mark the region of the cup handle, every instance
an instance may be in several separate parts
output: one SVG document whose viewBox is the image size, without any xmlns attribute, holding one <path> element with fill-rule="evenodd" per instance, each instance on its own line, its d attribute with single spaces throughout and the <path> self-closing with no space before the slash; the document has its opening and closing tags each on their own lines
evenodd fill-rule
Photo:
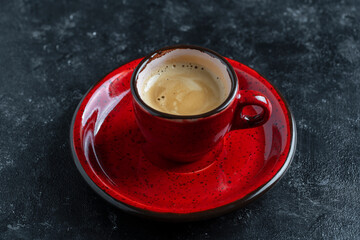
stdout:
<svg viewBox="0 0 360 240">
<path fill-rule="evenodd" d="M 235 113 L 232 124 L 231 130 L 250 128 L 259 126 L 265 123 L 269 118 L 271 114 L 272 110 L 272 106 L 268 98 L 259 92 L 250 90 L 240 90 L 236 96 L 237 104 L 235 111 Z M 249 116 L 242 113 L 244 106 L 254 105 L 262 108 L 262 112 L 254 116 Z"/>
</svg>

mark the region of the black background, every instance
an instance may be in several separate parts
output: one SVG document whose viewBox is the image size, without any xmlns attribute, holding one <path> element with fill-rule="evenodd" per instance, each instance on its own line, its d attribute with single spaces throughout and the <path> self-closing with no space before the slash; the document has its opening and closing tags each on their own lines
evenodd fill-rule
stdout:
<svg viewBox="0 0 360 240">
<path fill-rule="evenodd" d="M 360 104 L 360 6 L 359 1 L 270 1 L 117 1 L 48 1 L 10 0 L 0 2 L 0 235 L 0 239 L 160 239 L 164 238 L 181 239 L 360 239 L 360 142 L 359 138 Z M 207 47 L 252 67 L 265 76 L 277 86 L 290 104 L 298 125 L 298 146 L 296 156 L 286 175 L 273 189 L 258 200 L 244 208 L 219 218 L 195 223 L 171 224 L 154 222 L 130 216 L 109 205 L 89 188 L 76 169 L 71 156 L 68 135 L 72 115 L 79 101 L 88 88 L 118 66 L 163 46 L 182 43 L 194 44 Z"/>
</svg>

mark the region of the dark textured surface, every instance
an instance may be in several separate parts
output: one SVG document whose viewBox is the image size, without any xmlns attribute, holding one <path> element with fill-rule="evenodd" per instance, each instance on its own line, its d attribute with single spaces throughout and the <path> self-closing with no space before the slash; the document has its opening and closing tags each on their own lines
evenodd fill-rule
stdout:
<svg viewBox="0 0 360 240">
<path fill-rule="evenodd" d="M 360 239 L 360 233 L 360 51 L 360 5 L 358 1 L 329 1 L 325 4 L 310 1 L 200 1 L 196 2 L 120 1 L 91 3 L 87 1 L 16 1 L 1 1 L 0 8 L 0 233 L 0 239 L 149 239 Z M 111 70 L 129 61 L 142 56 L 157 48 L 175 43 L 189 43 L 205 46 L 254 68 L 275 84 L 289 102 L 298 124 L 298 150 L 288 173 L 270 192 L 245 208 L 219 218 L 201 222 L 182 224 L 158 223 L 140 219 L 124 214 L 105 202 L 90 189 L 75 168 L 69 149 L 68 134 L 72 114 L 81 98 L 90 86 Z"/>
</svg>

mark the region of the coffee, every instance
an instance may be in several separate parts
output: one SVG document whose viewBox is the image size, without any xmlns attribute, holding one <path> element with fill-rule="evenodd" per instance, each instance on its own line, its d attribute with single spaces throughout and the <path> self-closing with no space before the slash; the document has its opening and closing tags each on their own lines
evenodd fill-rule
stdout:
<svg viewBox="0 0 360 240">
<path fill-rule="evenodd" d="M 225 86 L 223 86 L 223 81 L 210 70 L 204 66 L 187 62 L 172 62 L 164 65 L 157 69 L 146 79 L 140 90 L 140 94 L 144 102 L 151 107 L 162 112 L 175 115 L 196 115 L 208 112 L 219 106 L 226 98 Z"/>
</svg>

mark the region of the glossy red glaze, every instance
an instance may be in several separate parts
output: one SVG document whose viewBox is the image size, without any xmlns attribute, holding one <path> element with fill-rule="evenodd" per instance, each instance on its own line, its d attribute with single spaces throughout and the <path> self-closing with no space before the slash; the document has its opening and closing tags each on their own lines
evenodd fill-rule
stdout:
<svg viewBox="0 0 360 240">
<path fill-rule="evenodd" d="M 245 204 L 254 199 L 272 186 L 284 173 L 291 161 L 295 147 L 295 126 L 285 102 L 271 84 L 253 70 L 233 60 L 228 59 L 234 68 L 239 80 L 239 89 L 244 90 L 257 90 L 266 96 L 272 104 L 273 111 L 268 121 L 260 127 L 232 131 L 224 137 L 223 148 L 218 155 L 214 149 L 204 160 L 188 164 L 167 164 L 155 158 L 145 157 L 144 153 L 147 149 L 144 139 L 136 123 L 130 90 L 130 79 L 134 69 L 141 59 L 131 62 L 115 70 L 99 82 L 86 94 L 74 116 L 71 132 L 71 143 L 76 165 L 86 180 L 98 193 L 110 202 L 126 211 L 141 215 L 163 219 L 188 220 L 212 217 L 222 214 Z M 212 128 L 227 130 L 229 121 L 210 121 L 208 128 L 209 135 Z M 252 107 L 247 107 L 242 112 L 253 116 L 257 111 Z M 232 118 L 230 113 L 220 118 Z M 167 128 L 166 124 L 160 127 Z M 198 129 L 192 126 L 193 131 Z"/>
</svg>

